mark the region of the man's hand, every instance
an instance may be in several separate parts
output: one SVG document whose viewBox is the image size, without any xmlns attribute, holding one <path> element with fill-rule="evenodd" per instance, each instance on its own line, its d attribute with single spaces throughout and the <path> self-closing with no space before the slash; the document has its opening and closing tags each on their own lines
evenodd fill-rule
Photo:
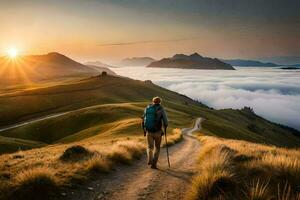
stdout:
<svg viewBox="0 0 300 200">
<path fill-rule="evenodd" d="M 167 131 L 167 127 L 164 127 L 164 130 L 162 134 L 163 136 L 165 134 L 166 136 Z"/>
</svg>

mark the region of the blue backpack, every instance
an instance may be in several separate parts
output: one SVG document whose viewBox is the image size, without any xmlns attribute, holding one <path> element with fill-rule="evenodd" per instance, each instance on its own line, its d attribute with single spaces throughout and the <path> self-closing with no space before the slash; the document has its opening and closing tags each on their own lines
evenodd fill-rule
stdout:
<svg viewBox="0 0 300 200">
<path fill-rule="evenodd" d="M 158 113 L 158 111 L 162 108 L 160 107 L 162 106 L 153 104 L 154 105 L 149 105 L 146 109 L 146 111 L 144 117 L 144 126 L 147 131 L 152 132 L 156 132 L 160 130 L 162 125 L 161 121 L 161 117 Z"/>
</svg>

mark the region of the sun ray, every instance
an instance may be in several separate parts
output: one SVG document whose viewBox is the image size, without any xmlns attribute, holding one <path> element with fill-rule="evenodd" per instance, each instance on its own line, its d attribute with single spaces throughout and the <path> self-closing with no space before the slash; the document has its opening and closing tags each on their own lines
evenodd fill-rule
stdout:
<svg viewBox="0 0 300 200">
<path fill-rule="evenodd" d="M 30 72 L 27 71 L 29 71 L 25 65 L 27 65 L 23 61 L 22 57 L 17 57 L 13 59 L 10 57 L 8 56 L 3 58 L 0 64 L 0 75 L 5 74 L 5 77 L 2 78 L 5 79 L 9 85 L 12 84 L 17 83 L 19 82 L 24 84 L 28 84 L 32 83 L 30 76 Z"/>
<path fill-rule="evenodd" d="M 10 57 L 8 58 L 15 59 L 18 55 L 18 49 L 16 48 L 11 48 L 7 50 L 7 55 Z"/>
</svg>

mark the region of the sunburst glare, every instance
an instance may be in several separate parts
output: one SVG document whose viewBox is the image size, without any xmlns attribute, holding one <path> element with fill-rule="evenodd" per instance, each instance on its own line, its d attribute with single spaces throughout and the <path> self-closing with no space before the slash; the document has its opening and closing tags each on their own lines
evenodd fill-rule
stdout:
<svg viewBox="0 0 300 200">
<path fill-rule="evenodd" d="M 18 55 L 18 50 L 15 48 L 11 48 L 7 50 L 7 55 L 11 58 L 13 59 L 17 57 Z"/>
</svg>

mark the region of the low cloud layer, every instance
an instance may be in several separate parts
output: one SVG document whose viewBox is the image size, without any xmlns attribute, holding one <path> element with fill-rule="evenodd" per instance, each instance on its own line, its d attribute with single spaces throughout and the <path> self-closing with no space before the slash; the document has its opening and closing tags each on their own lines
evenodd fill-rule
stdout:
<svg viewBox="0 0 300 200">
<path fill-rule="evenodd" d="M 274 122 L 290 126 L 300 130 L 300 71 L 287 71 L 279 69 L 238 68 L 238 71 L 214 71 L 192 70 L 170 69 L 152 69 L 138 68 L 122 68 L 118 69 L 117 73 L 137 79 L 144 80 L 150 80 L 162 86 L 186 95 L 216 109 L 229 108 L 241 108 L 245 106 L 249 106 L 253 108 L 256 113 L 261 116 Z"/>
</svg>

